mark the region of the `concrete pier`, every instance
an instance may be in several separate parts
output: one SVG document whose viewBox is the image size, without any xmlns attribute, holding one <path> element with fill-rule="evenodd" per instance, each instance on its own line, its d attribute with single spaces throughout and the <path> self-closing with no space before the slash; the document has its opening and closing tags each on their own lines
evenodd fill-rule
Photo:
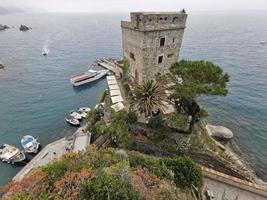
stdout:
<svg viewBox="0 0 267 200">
<path fill-rule="evenodd" d="M 46 146 L 28 163 L 12 180 L 15 181 L 19 181 L 23 179 L 26 176 L 35 168 L 43 166 L 56 159 L 59 158 L 69 151 L 77 152 L 85 150 L 90 143 L 91 135 L 90 133 L 85 133 L 82 131 L 86 128 L 85 127 L 81 127 L 74 133 L 72 137 L 67 138 L 63 138 L 51 143 Z"/>
<path fill-rule="evenodd" d="M 25 177 L 28 174 L 35 168 L 46 165 L 47 164 L 51 161 L 56 159 L 60 157 L 67 152 L 67 148 L 71 149 L 73 142 L 72 140 L 68 140 L 65 138 L 63 138 L 49 144 L 42 149 L 26 166 L 11 180 L 15 181 L 19 181 Z"/>
<path fill-rule="evenodd" d="M 115 73 L 114 74 L 118 77 L 120 77 L 121 72 L 122 74 L 122 70 L 119 66 L 119 65 L 116 60 L 112 60 L 102 59 L 95 62 L 98 64 L 98 65 L 111 71 Z"/>
</svg>

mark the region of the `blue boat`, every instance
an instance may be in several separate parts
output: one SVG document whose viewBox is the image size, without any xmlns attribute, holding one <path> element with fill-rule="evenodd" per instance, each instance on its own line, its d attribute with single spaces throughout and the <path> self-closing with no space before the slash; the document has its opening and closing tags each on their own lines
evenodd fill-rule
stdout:
<svg viewBox="0 0 267 200">
<path fill-rule="evenodd" d="M 23 136 L 21 140 L 21 143 L 25 151 L 25 152 L 30 153 L 37 153 L 39 148 L 40 144 L 33 136 L 27 135 L 25 136 Z"/>
</svg>

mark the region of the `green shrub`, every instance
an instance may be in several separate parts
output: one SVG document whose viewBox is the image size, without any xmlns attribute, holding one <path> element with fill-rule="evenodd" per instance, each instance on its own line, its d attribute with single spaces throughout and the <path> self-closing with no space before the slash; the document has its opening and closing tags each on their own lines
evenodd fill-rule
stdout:
<svg viewBox="0 0 267 200">
<path fill-rule="evenodd" d="M 152 117 L 150 118 L 148 123 L 148 127 L 152 128 L 156 129 L 154 128 L 159 128 L 163 126 L 163 120 L 161 116 L 159 114 L 158 116 Z"/>
<path fill-rule="evenodd" d="M 131 182 L 118 178 L 119 177 L 109 175 L 104 172 L 102 172 L 97 176 L 95 176 L 89 179 L 83 183 L 80 194 L 80 199 L 85 200 L 103 200 L 107 199 L 114 200 L 137 200 L 138 198 L 138 193 L 134 189 L 130 183 Z"/>
<path fill-rule="evenodd" d="M 171 173 L 165 165 L 165 164 L 158 159 L 154 157 L 142 154 L 138 152 L 130 152 L 129 155 L 129 159 L 130 165 L 132 168 L 143 167 L 141 168 L 146 168 L 157 176 L 161 178 L 169 178 L 171 177 Z"/>
<path fill-rule="evenodd" d="M 91 140 L 94 141 L 101 135 L 105 134 L 106 130 L 106 126 L 104 121 L 98 121 L 93 125 L 92 126 L 92 134 L 91 138 L 92 136 Z"/>
<path fill-rule="evenodd" d="M 201 168 L 194 163 L 189 157 L 181 157 L 176 159 L 168 158 L 163 158 L 162 160 L 168 168 L 172 170 L 174 173 L 174 181 L 177 186 L 183 188 L 188 188 L 192 186 L 193 185 L 197 187 L 201 186 L 202 182 L 202 172 Z"/>
<path fill-rule="evenodd" d="M 49 192 L 41 192 L 38 198 L 38 200 L 52 200 L 53 198 L 47 193 Z"/>
<path fill-rule="evenodd" d="M 11 198 L 13 200 L 34 200 L 32 198 L 23 193 L 18 193 Z"/>
<path fill-rule="evenodd" d="M 184 129 L 187 125 L 187 120 L 185 116 L 174 113 L 173 113 L 171 114 L 167 117 L 167 119 L 168 125 L 173 128 L 182 129 Z"/>
<path fill-rule="evenodd" d="M 132 111 L 129 111 L 126 118 L 127 123 L 131 124 L 136 122 L 137 120 L 137 116 L 136 112 Z"/>
<path fill-rule="evenodd" d="M 129 129 L 129 125 L 127 122 L 127 114 L 126 110 L 122 110 L 116 113 L 112 113 L 111 118 L 110 116 L 111 122 L 111 123 L 108 128 L 107 131 L 110 136 L 116 136 L 117 141 L 117 145 L 122 148 L 129 148 L 133 144 L 133 140 L 130 134 Z"/>
<path fill-rule="evenodd" d="M 47 173 L 47 179 L 48 183 L 52 184 L 56 181 L 63 177 L 63 176 L 68 169 L 68 163 L 61 160 L 57 161 L 56 161 L 49 164 L 44 167 L 43 166 L 43 170 Z"/>
</svg>

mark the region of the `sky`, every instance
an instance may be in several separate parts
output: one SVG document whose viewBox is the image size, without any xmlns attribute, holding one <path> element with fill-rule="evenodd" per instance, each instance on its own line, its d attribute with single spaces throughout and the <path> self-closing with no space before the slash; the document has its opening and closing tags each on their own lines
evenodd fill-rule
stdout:
<svg viewBox="0 0 267 200">
<path fill-rule="evenodd" d="M 238 10 L 267 10 L 267 0 L 0 0 L 0 7 L 4 7 L 15 6 L 25 10 L 55 12 L 124 12 L 146 10 L 156 11 L 165 10 L 163 11 L 179 10 L 183 8 L 190 11 L 203 11 Z"/>
</svg>

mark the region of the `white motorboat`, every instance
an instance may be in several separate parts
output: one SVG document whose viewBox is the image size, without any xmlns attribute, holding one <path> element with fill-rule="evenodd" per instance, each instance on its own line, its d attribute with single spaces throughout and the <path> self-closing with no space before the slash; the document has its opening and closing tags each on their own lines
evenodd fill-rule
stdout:
<svg viewBox="0 0 267 200">
<path fill-rule="evenodd" d="M 37 153 L 39 148 L 40 144 L 33 136 L 27 135 L 25 136 L 23 136 L 21 140 L 21 143 L 25 151 L 25 152 L 30 153 Z"/>
<path fill-rule="evenodd" d="M 267 42 L 265 41 L 261 41 L 260 44 L 266 44 Z"/>
<path fill-rule="evenodd" d="M 97 71 L 93 70 L 88 70 L 87 72 L 80 74 L 74 76 L 70 78 L 70 82 L 71 82 L 73 86 L 78 86 L 88 83 L 92 82 L 101 78 L 106 75 L 109 71 L 110 70 L 101 70 Z"/>
<path fill-rule="evenodd" d="M 88 111 L 92 110 L 88 107 L 82 107 L 77 110 L 79 111 L 86 112 L 90 112 Z"/>
<path fill-rule="evenodd" d="M 76 126 L 80 125 L 80 124 L 79 120 L 78 120 L 71 116 L 67 117 L 64 119 L 70 124 L 74 126 Z"/>
<path fill-rule="evenodd" d="M 79 111 L 76 112 L 81 115 L 82 118 L 86 118 L 87 114 L 87 112 Z"/>
<path fill-rule="evenodd" d="M 45 56 L 47 55 L 47 52 L 44 48 L 42 51 L 42 55 Z"/>
<path fill-rule="evenodd" d="M 3 144 L 1 145 L 0 146 L 0 160 L 4 162 L 11 163 L 13 164 L 17 162 L 21 162 L 26 159 L 26 157 L 24 153 L 17 148 L 7 144 Z"/>
<path fill-rule="evenodd" d="M 82 119 L 82 115 L 79 113 L 75 111 L 71 111 L 70 114 L 70 116 L 78 120 L 81 120 Z"/>
</svg>

